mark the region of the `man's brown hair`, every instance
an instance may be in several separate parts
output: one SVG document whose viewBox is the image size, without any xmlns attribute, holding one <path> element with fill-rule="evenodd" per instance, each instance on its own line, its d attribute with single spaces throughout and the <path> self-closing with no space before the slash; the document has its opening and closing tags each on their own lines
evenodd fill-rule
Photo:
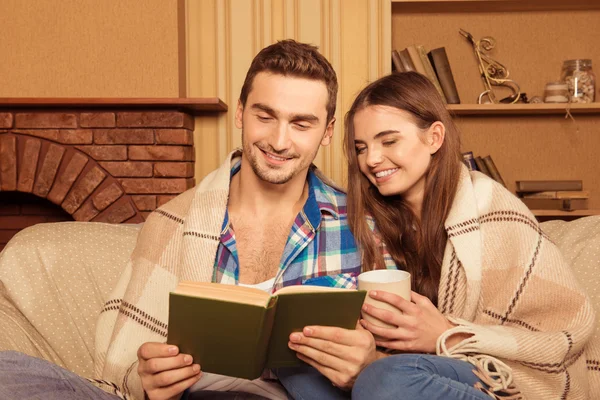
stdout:
<svg viewBox="0 0 600 400">
<path fill-rule="evenodd" d="M 327 112 L 327 124 L 331 121 L 335 113 L 338 87 L 336 74 L 333 68 L 326 58 L 318 52 L 318 47 L 289 39 L 283 40 L 264 48 L 255 56 L 247 73 L 240 95 L 241 104 L 245 107 L 248 95 L 250 93 L 255 76 L 261 72 L 268 72 L 281 75 L 321 81 L 326 85 L 328 93 Z"/>
</svg>

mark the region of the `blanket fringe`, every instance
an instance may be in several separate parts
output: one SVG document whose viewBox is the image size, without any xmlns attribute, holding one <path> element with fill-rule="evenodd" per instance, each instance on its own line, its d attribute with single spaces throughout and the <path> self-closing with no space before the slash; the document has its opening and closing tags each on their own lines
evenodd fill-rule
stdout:
<svg viewBox="0 0 600 400">
<path fill-rule="evenodd" d="M 484 387 L 480 382 L 474 387 L 495 399 L 502 400 L 520 400 L 525 398 L 516 387 L 513 381 L 512 371 L 510 367 L 500 360 L 491 356 L 477 353 L 474 344 L 478 341 L 472 336 L 462 341 L 449 349 L 446 344 L 446 340 L 451 336 L 457 333 L 475 334 L 469 327 L 462 325 L 448 330 L 441 335 L 438 339 L 436 347 L 437 354 L 443 356 L 468 362 L 477 368 L 473 372 L 488 388 Z"/>
</svg>

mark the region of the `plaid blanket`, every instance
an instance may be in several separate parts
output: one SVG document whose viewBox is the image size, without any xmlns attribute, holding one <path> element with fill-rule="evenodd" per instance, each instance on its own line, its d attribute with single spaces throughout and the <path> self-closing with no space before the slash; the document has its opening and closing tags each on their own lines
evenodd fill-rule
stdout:
<svg viewBox="0 0 600 400">
<path fill-rule="evenodd" d="M 524 204 L 502 186 L 478 172 L 469 173 L 464 167 L 458 191 L 445 226 L 449 238 L 444 257 L 439 294 L 439 309 L 459 326 L 448 331 L 438 339 L 437 354 L 466 360 L 477 366 L 479 375 L 491 385 L 490 396 L 500 398 L 553 399 L 586 399 L 590 394 L 589 386 L 598 387 L 598 372 L 588 371 L 588 362 L 599 362 L 590 358 L 598 354 L 598 341 L 590 340 L 595 329 L 595 314 L 588 296 L 584 293 L 558 248 L 542 230 L 534 217 Z M 473 335 L 452 348 L 447 348 L 445 339 L 457 333 L 465 333 Z"/>
</svg>

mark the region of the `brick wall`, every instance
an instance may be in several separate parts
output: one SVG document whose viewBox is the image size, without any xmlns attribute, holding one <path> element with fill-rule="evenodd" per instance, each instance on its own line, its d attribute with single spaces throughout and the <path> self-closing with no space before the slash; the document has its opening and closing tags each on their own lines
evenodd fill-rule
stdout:
<svg viewBox="0 0 600 400">
<path fill-rule="evenodd" d="M 39 223 L 68 221 L 72 221 L 74 218 L 60 207 L 45 199 L 39 197 L 30 193 L 18 192 L 0 192 L 0 252 L 11 238 L 20 230 L 32 225 Z"/>
<path fill-rule="evenodd" d="M 194 185 L 193 116 L 177 111 L 73 111 L 25 111 L 0 111 L 0 192 L 14 192 L 29 193 L 57 205 L 76 221 L 97 221 L 115 223 L 141 223 L 151 211 Z M 11 218 L 0 219 L 0 228 L 3 232 L 2 241 L 22 228 L 42 221 L 10 214 Z M 0 216 L 7 216 L 10 208 L 21 207 L 19 200 L 11 202 L 0 202 Z"/>
</svg>

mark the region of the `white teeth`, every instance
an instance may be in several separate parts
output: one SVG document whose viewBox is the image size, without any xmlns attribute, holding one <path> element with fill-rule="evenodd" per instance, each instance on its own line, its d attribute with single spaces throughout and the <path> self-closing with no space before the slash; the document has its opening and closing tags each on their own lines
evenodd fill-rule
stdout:
<svg viewBox="0 0 600 400">
<path fill-rule="evenodd" d="M 390 169 L 378 172 L 374 175 L 378 178 L 379 178 L 391 175 L 392 174 L 398 170 L 398 168 L 393 168 L 395 169 Z"/>
<path fill-rule="evenodd" d="M 285 161 L 286 159 L 287 158 L 283 158 L 275 156 L 269 153 L 264 153 L 268 156 L 267 157 L 271 158 L 275 160 L 281 161 Z"/>
</svg>

